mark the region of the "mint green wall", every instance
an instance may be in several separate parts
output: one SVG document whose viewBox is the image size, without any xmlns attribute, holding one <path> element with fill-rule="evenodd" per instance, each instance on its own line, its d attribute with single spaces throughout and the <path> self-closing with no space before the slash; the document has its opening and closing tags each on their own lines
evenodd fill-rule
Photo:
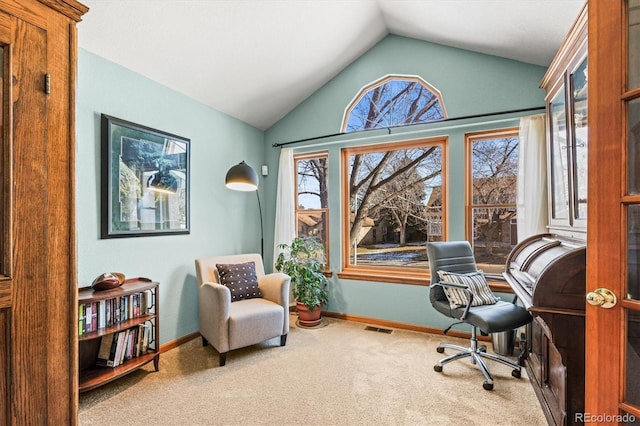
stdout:
<svg viewBox="0 0 640 426">
<path fill-rule="evenodd" d="M 76 211 L 78 258 L 78 286 L 88 286 L 99 273 L 114 271 L 124 272 L 128 277 L 144 276 L 160 281 L 161 345 L 198 330 L 198 301 L 194 262 L 196 257 L 247 252 L 260 252 L 260 230 L 256 196 L 252 193 L 235 192 L 225 188 L 224 180 L 227 169 L 243 160 L 257 169 L 263 162 L 263 132 L 91 53 L 80 49 L 78 68 L 77 102 Z M 102 113 L 191 139 L 191 199 L 190 206 L 191 234 L 185 235 L 108 239 L 100 240 L 100 117 Z"/>
<path fill-rule="evenodd" d="M 441 91 L 448 115 L 452 117 L 544 105 L 543 91 L 537 87 L 545 68 L 395 36 L 388 36 L 267 131 L 263 132 L 184 96 L 146 78 L 81 49 L 79 53 L 77 99 L 76 213 L 78 256 L 78 286 L 87 286 L 101 272 L 120 271 L 130 277 L 145 276 L 161 282 L 161 344 L 198 330 L 197 287 L 193 259 L 202 256 L 260 251 L 256 197 L 251 194 L 229 191 L 224 186 L 224 176 L 231 166 L 244 160 L 258 170 L 264 162 L 270 166 L 269 175 L 261 179 L 260 193 L 265 216 L 265 268 L 270 268 L 279 149 L 272 148 L 272 144 L 338 132 L 345 108 L 363 86 L 387 74 L 418 75 Z M 191 139 L 191 235 L 146 237 L 100 240 L 100 117 L 103 113 Z M 441 135 L 449 135 L 449 175 L 450 239 L 463 238 L 463 200 L 464 132 L 518 125 L 518 120 L 512 115 L 484 119 L 502 121 L 494 124 L 474 124 L 474 120 L 468 120 L 396 130 L 389 136 L 386 131 L 367 133 L 367 139 L 354 140 L 353 135 L 318 141 L 325 145 L 296 144 L 298 151 L 328 150 L 331 164 L 330 178 L 331 198 L 330 203 L 331 263 L 333 272 L 330 311 L 436 327 L 446 327 L 450 321 L 433 312 L 427 304 L 427 287 L 337 279 L 340 267 L 340 201 L 339 150 L 341 146 Z"/>
<path fill-rule="evenodd" d="M 277 123 L 265 132 L 265 157 L 271 171 L 269 178 L 265 180 L 266 202 L 266 224 L 273 224 L 278 161 L 280 148 L 273 148 L 272 144 L 336 133 L 340 131 L 344 110 L 362 87 L 388 74 L 418 75 L 441 92 L 448 117 L 456 117 L 540 106 L 544 106 L 544 92 L 537 87 L 546 69 L 541 67 L 392 35 L 384 39 Z M 468 132 L 497 128 L 518 126 L 518 114 L 511 114 L 472 120 L 471 119 L 392 130 L 392 136 L 386 130 L 360 135 L 346 135 L 293 145 L 297 152 L 325 150 L 329 151 L 330 173 L 329 177 L 330 199 L 330 261 L 332 273 L 330 311 L 373 318 L 442 328 L 450 324 L 449 320 L 431 309 L 428 302 L 428 287 L 338 279 L 341 263 L 340 176 L 339 172 L 340 148 L 346 146 L 447 135 L 449 139 L 448 161 L 449 179 L 449 239 L 464 239 L 464 135 Z M 265 259 L 271 259 L 273 242 L 267 237 Z M 272 225 L 266 235 L 272 238 Z"/>
</svg>

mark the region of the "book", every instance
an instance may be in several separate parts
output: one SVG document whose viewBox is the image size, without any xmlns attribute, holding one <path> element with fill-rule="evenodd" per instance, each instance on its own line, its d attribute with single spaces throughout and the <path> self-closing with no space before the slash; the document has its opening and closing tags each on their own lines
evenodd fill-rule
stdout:
<svg viewBox="0 0 640 426">
<path fill-rule="evenodd" d="M 115 332 L 104 336 L 102 336 L 97 358 L 96 361 L 96 365 L 100 366 L 113 367 L 115 366 L 115 358 L 118 340 Z"/>
</svg>

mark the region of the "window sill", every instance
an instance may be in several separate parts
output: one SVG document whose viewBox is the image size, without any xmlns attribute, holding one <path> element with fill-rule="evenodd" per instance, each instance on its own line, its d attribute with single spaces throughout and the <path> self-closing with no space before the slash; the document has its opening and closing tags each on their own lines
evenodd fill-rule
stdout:
<svg viewBox="0 0 640 426">
<path fill-rule="evenodd" d="M 379 282 L 426 286 L 430 286 L 430 275 L 429 271 L 421 270 L 410 270 L 394 268 L 374 267 L 348 267 L 337 273 L 338 278 L 344 279 Z M 487 281 L 492 291 L 502 293 L 514 293 L 509 284 L 504 281 L 487 276 Z"/>
<path fill-rule="evenodd" d="M 425 270 L 411 270 L 388 267 L 346 267 L 336 275 L 341 279 L 346 279 L 370 281 L 414 285 L 428 286 L 430 274 Z"/>
</svg>

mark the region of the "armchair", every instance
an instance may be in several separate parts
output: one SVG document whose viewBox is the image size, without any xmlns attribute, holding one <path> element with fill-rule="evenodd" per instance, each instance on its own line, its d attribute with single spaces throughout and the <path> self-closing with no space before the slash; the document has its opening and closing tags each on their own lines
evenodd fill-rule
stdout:
<svg viewBox="0 0 640 426">
<path fill-rule="evenodd" d="M 219 354 L 220 367 L 225 365 L 227 353 L 232 350 L 252 345 L 280 336 L 280 346 L 285 346 L 289 327 L 289 295 L 290 277 L 282 273 L 265 274 L 261 256 L 257 254 L 242 254 L 238 255 L 220 256 L 196 259 L 195 263 L 199 288 L 199 308 L 200 330 L 203 346 L 211 344 Z M 231 292 L 227 286 L 220 284 L 220 276 L 217 268 L 217 264 L 239 264 L 254 261 L 258 285 L 263 297 L 239 300 L 232 302 Z"/>
<path fill-rule="evenodd" d="M 512 376 L 519 378 L 521 374 L 521 366 L 517 363 L 499 355 L 487 352 L 485 346 L 478 346 L 477 333 L 478 328 L 485 333 L 495 333 L 515 329 L 531 322 L 533 318 L 527 310 L 513 303 L 502 301 L 489 300 L 489 304 L 473 306 L 474 295 L 467 286 L 460 283 L 442 281 L 439 272 L 445 272 L 454 273 L 449 275 L 473 273 L 478 271 L 471 246 L 468 241 L 428 242 L 427 247 L 431 275 L 430 294 L 430 300 L 433 307 L 442 314 L 470 325 L 471 331 L 470 347 L 464 347 L 447 343 L 441 343 L 436 350 L 441 354 L 446 349 L 452 349 L 458 352 L 439 361 L 434 367 L 435 371 L 442 372 L 443 366 L 448 363 L 460 359 L 470 357 L 472 363 L 477 365 L 485 378 L 483 385 L 484 390 L 493 390 L 493 379 L 483 358 L 493 360 L 513 368 Z M 463 305 L 453 308 L 444 290 L 452 289 L 462 291 L 467 297 L 468 301 Z M 490 299 L 495 297 L 487 287 Z M 487 293 L 475 296 L 484 298 Z"/>
</svg>

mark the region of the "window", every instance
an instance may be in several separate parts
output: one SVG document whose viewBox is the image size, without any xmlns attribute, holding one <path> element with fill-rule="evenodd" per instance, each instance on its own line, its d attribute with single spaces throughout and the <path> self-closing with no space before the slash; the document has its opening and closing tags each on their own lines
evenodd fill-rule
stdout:
<svg viewBox="0 0 640 426">
<path fill-rule="evenodd" d="M 328 187 L 327 183 L 328 163 L 328 153 L 314 153 L 313 154 L 295 155 L 294 160 L 297 178 L 296 195 L 296 224 L 298 236 L 312 236 L 317 238 L 325 247 L 326 258 L 329 259 L 328 221 Z"/>
<path fill-rule="evenodd" d="M 343 271 L 339 277 L 403 283 L 425 284 L 428 271 L 426 242 L 441 240 L 446 228 L 444 224 L 445 196 L 443 166 L 445 162 L 446 138 L 436 138 L 342 149 L 341 157 L 343 190 L 342 194 L 343 224 Z"/>
<path fill-rule="evenodd" d="M 466 134 L 467 161 L 467 207 L 466 211 L 467 237 L 472 243 L 478 267 L 488 274 L 499 274 L 504 270 L 506 258 L 517 242 L 516 211 L 516 189 L 518 170 L 518 150 L 519 141 L 517 128 Z"/>
<path fill-rule="evenodd" d="M 406 76 L 387 76 L 365 87 L 359 93 L 347 108 L 343 120 L 342 131 L 347 132 L 429 122 L 436 121 L 446 118 L 446 112 L 439 92 L 425 81 L 418 77 Z"/>
</svg>

